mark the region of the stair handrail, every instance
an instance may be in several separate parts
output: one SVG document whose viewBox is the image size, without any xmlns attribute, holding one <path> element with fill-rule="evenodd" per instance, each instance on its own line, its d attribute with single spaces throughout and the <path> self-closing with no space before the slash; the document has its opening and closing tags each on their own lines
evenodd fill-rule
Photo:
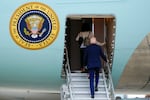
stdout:
<svg viewBox="0 0 150 100">
<path fill-rule="evenodd" d="M 113 100 L 115 99 L 115 95 L 114 86 L 112 79 L 110 68 L 109 61 L 107 64 L 108 71 L 109 75 L 108 73 L 108 78 L 110 82 L 109 83 L 109 89 L 111 93 L 111 98 L 113 98 Z"/>
<path fill-rule="evenodd" d="M 110 99 L 109 92 L 108 90 L 106 78 L 104 70 L 104 68 L 101 69 L 102 73 L 102 76 L 105 81 L 104 82 L 105 90 L 107 94 L 106 93 L 107 99 L 111 100 Z"/>
<path fill-rule="evenodd" d="M 65 68 L 67 79 L 67 83 L 68 89 L 70 93 L 69 92 L 70 98 L 70 100 L 73 100 L 72 91 L 70 84 L 71 84 L 71 72 L 69 60 L 68 51 L 67 47 L 65 45 L 65 48 L 64 48 L 66 52 L 66 61 Z"/>
<path fill-rule="evenodd" d="M 110 69 L 110 65 L 108 59 L 106 65 L 106 66 L 108 73 L 108 79 L 107 77 L 108 81 L 107 83 L 108 85 L 108 89 L 110 92 L 110 93 L 112 100 L 115 100 L 115 96 L 114 85 L 112 79 L 111 73 L 112 73 Z M 107 59 L 108 57 L 108 55 L 105 48 L 104 50 L 106 57 Z"/>
</svg>

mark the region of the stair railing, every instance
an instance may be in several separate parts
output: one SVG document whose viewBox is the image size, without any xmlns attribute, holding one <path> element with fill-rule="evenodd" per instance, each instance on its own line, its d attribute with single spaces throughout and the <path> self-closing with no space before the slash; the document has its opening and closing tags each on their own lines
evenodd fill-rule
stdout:
<svg viewBox="0 0 150 100">
<path fill-rule="evenodd" d="M 106 68 L 107 73 L 106 71 L 107 75 L 107 83 L 108 89 L 110 93 L 110 98 L 113 100 L 115 100 L 115 94 L 114 87 L 112 79 L 112 75 L 111 77 L 112 74 L 110 69 L 110 65 L 108 61 L 107 60 L 106 66 L 105 64 Z M 105 51 L 106 58 L 108 58 L 108 56 L 105 48 L 104 52 Z"/>
<path fill-rule="evenodd" d="M 70 100 L 73 100 L 72 91 L 70 84 L 71 86 L 71 71 L 69 61 L 68 51 L 66 47 L 65 46 L 66 57 L 66 61 L 65 68 L 67 80 L 67 85 L 68 87 Z"/>
<path fill-rule="evenodd" d="M 112 100 L 115 100 L 115 94 L 114 87 L 111 74 L 109 62 L 108 62 L 106 66 L 107 66 L 108 72 L 108 88 L 110 92 L 110 97 L 111 95 Z"/>
<path fill-rule="evenodd" d="M 109 93 L 108 89 L 106 79 L 105 73 L 103 67 L 102 70 L 102 74 L 103 78 L 105 81 L 104 80 L 105 90 L 107 94 L 106 93 L 107 99 L 111 100 L 110 99 Z"/>
</svg>

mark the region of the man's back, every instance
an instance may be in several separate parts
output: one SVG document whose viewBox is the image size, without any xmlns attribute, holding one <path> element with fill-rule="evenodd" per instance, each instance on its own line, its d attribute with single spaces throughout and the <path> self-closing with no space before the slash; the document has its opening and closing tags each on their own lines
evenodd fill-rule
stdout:
<svg viewBox="0 0 150 100">
<path fill-rule="evenodd" d="M 95 44 L 92 44 L 88 46 L 85 51 L 85 56 L 84 57 L 87 64 L 87 67 L 90 68 L 97 67 L 101 67 L 101 62 L 100 57 L 102 57 L 106 62 L 106 58 L 105 55 L 104 55 L 102 50 L 101 47 Z"/>
</svg>

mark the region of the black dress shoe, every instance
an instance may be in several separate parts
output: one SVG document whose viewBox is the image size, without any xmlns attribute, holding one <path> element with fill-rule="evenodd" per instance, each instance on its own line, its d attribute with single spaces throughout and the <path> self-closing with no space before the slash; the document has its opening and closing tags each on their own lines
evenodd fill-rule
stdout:
<svg viewBox="0 0 150 100">
<path fill-rule="evenodd" d="M 95 91 L 98 91 L 98 88 L 96 86 Z"/>
<path fill-rule="evenodd" d="M 94 98 L 94 95 L 91 95 L 91 98 Z"/>
</svg>

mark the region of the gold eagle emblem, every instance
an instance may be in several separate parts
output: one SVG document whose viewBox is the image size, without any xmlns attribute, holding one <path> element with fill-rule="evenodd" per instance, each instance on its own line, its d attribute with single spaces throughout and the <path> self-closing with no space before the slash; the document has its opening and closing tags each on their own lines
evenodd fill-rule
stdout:
<svg viewBox="0 0 150 100">
<path fill-rule="evenodd" d="M 45 19 L 40 16 L 35 14 L 33 15 L 28 16 L 25 20 L 27 27 L 27 28 L 28 29 L 24 28 L 24 33 L 27 35 L 32 37 L 33 38 L 37 38 L 38 36 L 41 37 L 46 30 L 46 28 L 42 28 L 44 29 L 41 28 L 43 27 L 44 20 Z M 42 29 L 43 30 L 42 31 L 40 30 Z"/>
</svg>

